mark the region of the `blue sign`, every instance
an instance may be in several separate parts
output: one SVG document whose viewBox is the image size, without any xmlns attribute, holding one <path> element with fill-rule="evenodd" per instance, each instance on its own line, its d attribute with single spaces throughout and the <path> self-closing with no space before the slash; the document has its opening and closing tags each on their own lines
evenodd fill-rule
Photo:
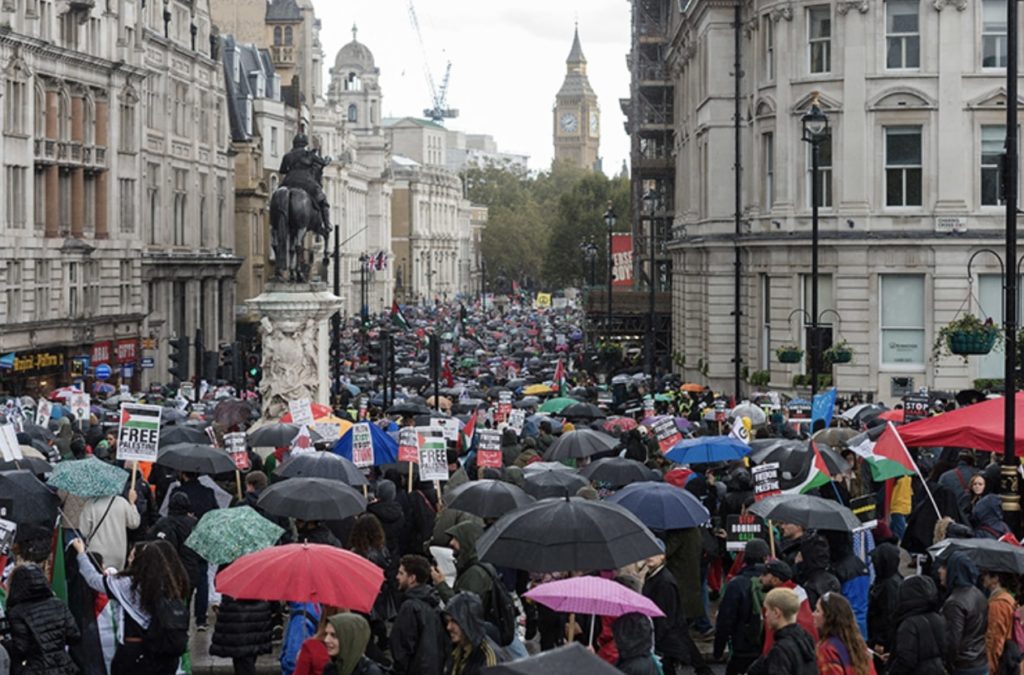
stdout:
<svg viewBox="0 0 1024 675">
<path fill-rule="evenodd" d="M 134 375 L 135 363 L 128 363 L 121 366 L 121 373 L 123 378 L 132 378 Z"/>
<path fill-rule="evenodd" d="M 141 368 L 146 369 L 151 369 L 155 367 L 155 362 L 153 357 L 143 357 L 141 360 Z"/>
<path fill-rule="evenodd" d="M 103 380 L 109 379 L 111 377 L 112 373 L 110 366 L 105 363 L 96 365 L 94 374 L 96 379 Z"/>
</svg>

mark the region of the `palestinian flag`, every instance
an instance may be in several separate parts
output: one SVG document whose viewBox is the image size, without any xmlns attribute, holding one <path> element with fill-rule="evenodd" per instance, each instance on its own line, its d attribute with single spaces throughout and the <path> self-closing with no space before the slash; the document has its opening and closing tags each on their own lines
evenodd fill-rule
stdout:
<svg viewBox="0 0 1024 675">
<path fill-rule="evenodd" d="M 160 418 L 158 413 L 154 416 L 152 412 L 145 409 L 133 408 L 129 405 L 123 405 L 121 409 L 120 423 L 123 428 L 125 426 L 139 429 L 156 430 L 160 430 Z"/>
<path fill-rule="evenodd" d="M 397 302 L 398 301 L 393 301 L 391 309 L 391 320 L 393 325 L 403 329 L 408 329 L 409 325 L 402 312 Z"/>
<path fill-rule="evenodd" d="M 562 359 L 559 359 L 553 377 L 553 387 L 560 396 L 568 396 L 568 386 L 566 372 Z"/>
<path fill-rule="evenodd" d="M 475 411 L 463 428 L 459 432 L 457 442 L 457 449 L 461 454 L 465 454 L 472 447 L 478 415 L 478 411 Z"/>
<path fill-rule="evenodd" d="M 892 424 L 888 423 L 884 426 L 874 427 L 848 441 L 848 447 L 868 462 L 874 481 L 879 482 L 894 478 L 916 474 L 914 464 Z"/>
<path fill-rule="evenodd" d="M 815 443 L 811 440 L 810 444 L 813 454 L 813 461 L 808 473 L 807 477 L 802 483 L 784 491 L 786 494 L 804 494 L 829 483 L 832 479 L 826 464 L 820 453 Z"/>
</svg>

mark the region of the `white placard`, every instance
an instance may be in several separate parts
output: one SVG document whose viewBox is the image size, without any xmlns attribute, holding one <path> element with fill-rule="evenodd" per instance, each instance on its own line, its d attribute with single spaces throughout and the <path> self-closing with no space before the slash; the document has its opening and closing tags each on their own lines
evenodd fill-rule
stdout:
<svg viewBox="0 0 1024 675">
<path fill-rule="evenodd" d="M 4 461 L 20 461 L 23 457 L 17 438 L 16 432 L 12 424 L 5 424 L 0 427 L 0 453 L 2 453 Z"/>
<path fill-rule="evenodd" d="M 458 419 L 454 418 L 444 419 L 444 436 L 447 441 L 457 442 L 460 429 L 460 423 Z"/>
<path fill-rule="evenodd" d="M 162 407 L 157 405 L 150 405 L 131 403 L 121 403 L 116 457 L 120 461 L 156 461 L 158 454 Z"/>
<path fill-rule="evenodd" d="M 314 424 L 314 419 L 311 406 L 311 402 L 308 398 L 289 401 L 289 410 L 291 414 L 293 423 L 300 426 L 310 426 Z"/>
<path fill-rule="evenodd" d="M 0 518 L 0 556 L 6 556 L 10 553 L 10 548 L 14 541 L 17 529 L 17 525 L 12 521 Z"/>
<path fill-rule="evenodd" d="M 526 415 L 526 411 L 522 409 L 514 409 L 510 411 L 508 418 L 508 424 L 517 434 L 521 434 L 525 423 Z"/>
<path fill-rule="evenodd" d="M 76 393 L 71 395 L 69 403 L 72 412 L 77 422 L 84 422 L 88 421 L 90 414 L 90 409 L 91 403 L 89 394 L 81 393 Z"/>
<path fill-rule="evenodd" d="M 336 422 L 315 422 L 313 425 L 314 432 L 322 439 L 333 441 L 337 441 L 341 434 L 341 425 Z"/>
<path fill-rule="evenodd" d="M 421 444 L 419 465 L 420 473 L 420 479 L 426 481 L 445 481 L 449 480 L 446 445 L 443 439 L 428 438 Z"/>
<path fill-rule="evenodd" d="M 52 404 L 50 401 L 41 398 L 37 405 L 35 420 L 35 424 L 45 428 L 48 426 L 52 413 Z"/>
<path fill-rule="evenodd" d="M 358 423 L 351 429 L 352 437 L 352 461 L 357 467 L 362 468 L 372 466 L 374 462 L 371 431 L 368 423 Z"/>
</svg>

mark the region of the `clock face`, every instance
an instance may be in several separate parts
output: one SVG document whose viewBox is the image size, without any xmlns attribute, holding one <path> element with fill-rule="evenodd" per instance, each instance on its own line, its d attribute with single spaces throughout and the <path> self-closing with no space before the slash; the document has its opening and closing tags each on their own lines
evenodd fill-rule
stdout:
<svg viewBox="0 0 1024 675">
<path fill-rule="evenodd" d="M 578 124 L 576 115 L 571 112 L 566 112 L 561 115 L 560 120 L 560 126 L 561 130 L 568 133 L 575 132 L 577 129 Z"/>
<path fill-rule="evenodd" d="M 591 112 L 589 121 L 590 133 L 595 136 L 598 132 L 599 125 L 598 114 L 595 112 Z"/>
</svg>

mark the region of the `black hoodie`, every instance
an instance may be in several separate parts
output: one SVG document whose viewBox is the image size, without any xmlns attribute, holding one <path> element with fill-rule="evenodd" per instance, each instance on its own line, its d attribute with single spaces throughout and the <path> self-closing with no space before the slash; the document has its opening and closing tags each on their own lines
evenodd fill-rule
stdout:
<svg viewBox="0 0 1024 675">
<path fill-rule="evenodd" d="M 809 606 L 816 607 L 818 599 L 827 592 L 840 592 L 841 588 L 840 583 L 836 576 L 829 571 L 830 560 L 828 540 L 819 535 L 809 536 L 805 535 L 801 543 L 800 550 L 802 560 L 797 566 L 797 582 L 807 591 Z"/>
<path fill-rule="evenodd" d="M 405 517 L 401 506 L 396 500 L 396 488 L 393 482 L 383 478 L 378 484 L 376 490 L 377 501 L 368 504 L 367 511 L 377 517 L 381 524 L 385 534 L 386 544 L 391 556 L 393 569 L 389 571 L 391 577 L 397 569 L 399 559 L 404 554 L 403 545 L 406 537 L 405 532 Z"/>
<path fill-rule="evenodd" d="M 758 658 L 747 671 L 747 675 L 817 675 L 816 652 L 813 640 L 803 628 L 793 622 L 774 632 L 774 643 L 768 653 Z"/>
<path fill-rule="evenodd" d="M 448 648 L 448 637 L 438 609 L 440 602 L 438 594 L 431 585 L 420 584 L 404 592 L 399 610 L 390 634 L 389 642 L 396 675 L 440 675 L 443 669 Z"/>
<path fill-rule="evenodd" d="M 869 594 L 868 615 L 868 645 L 881 645 L 888 653 L 894 646 L 899 589 L 902 578 L 899 574 L 900 551 L 898 547 L 890 543 L 882 543 L 871 552 L 875 573 L 875 581 L 870 590 Z"/>
<path fill-rule="evenodd" d="M 41 568 L 32 564 L 16 567 L 11 574 L 7 608 L 11 639 L 6 644 L 12 664 L 16 664 L 15 672 L 30 675 L 63 675 L 79 672 L 66 650 L 67 644 L 77 644 L 80 639 L 80 632 L 74 618 L 64 602 L 55 597 Z"/>
<path fill-rule="evenodd" d="M 656 675 L 657 671 L 652 655 L 653 629 L 651 620 L 639 613 L 631 612 L 616 618 L 612 624 L 613 637 L 618 650 L 619 658 L 616 666 L 619 670 L 627 675 Z"/>
<path fill-rule="evenodd" d="M 913 576 L 905 579 L 899 584 L 895 637 L 887 675 L 945 675 L 947 672 L 943 664 L 943 642 L 946 629 L 945 619 L 938 613 L 938 589 L 933 579 L 926 576 Z"/>
</svg>

